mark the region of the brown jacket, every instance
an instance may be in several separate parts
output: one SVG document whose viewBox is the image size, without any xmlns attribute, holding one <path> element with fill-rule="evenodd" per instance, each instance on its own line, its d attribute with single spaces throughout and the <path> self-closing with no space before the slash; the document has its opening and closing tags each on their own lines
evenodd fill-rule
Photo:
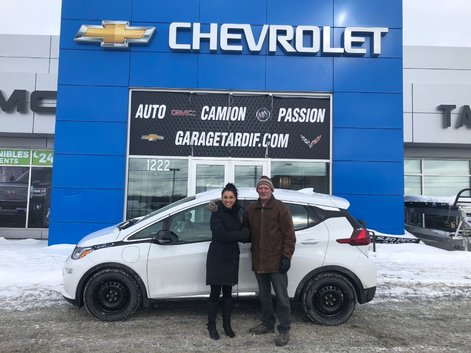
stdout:
<svg viewBox="0 0 471 353">
<path fill-rule="evenodd" d="M 289 209 L 282 201 L 277 200 L 273 195 L 264 207 L 262 207 L 260 199 L 248 206 L 245 213 L 244 222 L 244 226 L 250 230 L 252 258 L 252 270 L 257 273 L 266 273 L 279 272 L 281 259 L 283 255 L 291 260 L 295 248 L 296 238 L 292 218 Z"/>
</svg>

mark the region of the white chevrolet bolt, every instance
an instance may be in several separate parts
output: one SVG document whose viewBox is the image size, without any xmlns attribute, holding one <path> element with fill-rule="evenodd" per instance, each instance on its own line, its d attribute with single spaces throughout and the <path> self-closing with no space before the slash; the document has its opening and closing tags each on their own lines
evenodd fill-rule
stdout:
<svg viewBox="0 0 471 353">
<path fill-rule="evenodd" d="M 209 289 L 205 281 L 205 267 L 207 250 L 211 239 L 209 202 L 220 198 L 220 190 L 211 190 L 180 200 L 143 217 L 128 220 L 119 224 L 94 232 L 80 240 L 70 257 L 66 260 L 63 270 L 64 285 L 62 295 L 70 302 L 80 307 L 84 305 L 89 313 L 98 319 L 108 321 L 124 320 L 132 316 L 140 306 L 147 307 L 150 301 L 208 295 Z M 289 280 L 288 292 L 294 303 L 301 305 L 308 318 L 314 322 L 325 325 L 340 325 L 350 318 L 357 302 L 361 304 L 371 301 L 375 295 L 377 279 L 375 266 L 368 256 L 370 237 L 367 231 L 348 213 L 349 202 L 343 198 L 315 193 L 310 188 L 297 191 L 275 189 L 274 196 L 289 206 L 296 232 L 296 247 L 288 274 Z M 240 295 L 254 295 L 259 290 L 251 266 L 250 243 L 240 243 L 239 285 L 232 287 Z M 239 201 L 242 208 L 259 198 L 254 189 L 240 189 Z"/>
</svg>

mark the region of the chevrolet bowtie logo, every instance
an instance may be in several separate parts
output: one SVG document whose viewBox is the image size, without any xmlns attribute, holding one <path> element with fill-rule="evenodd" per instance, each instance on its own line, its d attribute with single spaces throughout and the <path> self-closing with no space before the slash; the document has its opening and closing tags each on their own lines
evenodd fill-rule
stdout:
<svg viewBox="0 0 471 353">
<path fill-rule="evenodd" d="M 78 42 L 100 42 L 101 47 L 110 48 L 128 48 L 129 43 L 147 44 L 150 39 L 156 27 L 137 27 L 129 26 L 129 22 L 125 21 L 111 21 L 103 20 L 101 26 L 97 25 L 82 25 L 79 30 L 74 39 Z"/>
<path fill-rule="evenodd" d="M 164 138 L 165 137 L 160 135 L 154 134 L 147 134 L 149 135 L 145 135 L 141 136 L 141 139 L 146 139 L 144 140 L 152 141 L 163 140 Z"/>
</svg>

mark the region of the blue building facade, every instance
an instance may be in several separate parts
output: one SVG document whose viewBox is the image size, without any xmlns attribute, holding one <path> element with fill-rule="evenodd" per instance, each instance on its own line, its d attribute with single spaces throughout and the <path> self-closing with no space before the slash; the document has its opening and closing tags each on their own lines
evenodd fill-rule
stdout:
<svg viewBox="0 0 471 353">
<path fill-rule="evenodd" d="M 368 227 L 387 233 L 404 234 L 403 197 L 403 160 L 402 45 L 402 0 L 303 0 L 292 2 L 277 0 L 176 0 L 171 2 L 144 0 L 99 0 L 85 3 L 63 0 L 62 11 L 52 197 L 49 233 L 49 244 L 76 242 L 87 233 L 122 221 L 126 216 L 129 174 L 129 134 L 132 89 L 189 92 L 249 92 L 253 94 L 290 94 L 296 96 L 316 94 L 329 100 L 331 125 L 327 192 L 349 199 L 353 216 L 366 221 Z M 154 27 L 155 31 L 148 43 L 121 49 L 102 48 L 97 42 L 81 42 L 74 40 L 81 26 L 102 26 L 103 20 L 128 21 L 131 27 Z M 199 50 L 195 45 L 196 23 L 202 33 L 210 33 L 212 24 L 217 26 L 217 48 L 211 48 L 211 39 L 201 37 Z M 250 35 L 261 44 L 260 50 L 254 50 L 248 42 Z M 229 39 L 221 41 L 223 24 L 228 24 Z M 172 26 L 180 26 L 172 47 Z M 244 24 L 249 31 L 229 25 Z M 303 29 L 302 40 L 295 35 Z M 278 32 L 268 26 L 280 26 Z"/>
</svg>

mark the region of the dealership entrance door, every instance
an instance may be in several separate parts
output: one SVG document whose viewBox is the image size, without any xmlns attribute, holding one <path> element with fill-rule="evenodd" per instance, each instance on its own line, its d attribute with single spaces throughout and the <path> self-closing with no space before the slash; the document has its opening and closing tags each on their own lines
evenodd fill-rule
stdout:
<svg viewBox="0 0 471 353">
<path fill-rule="evenodd" d="M 189 187 L 188 191 L 188 195 L 193 195 L 197 193 L 212 189 L 222 189 L 229 182 L 234 183 L 237 188 L 255 187 L 256 183 L 260 176 L 269 174 L 269 170 L 268 161 L 259 159 L 255 160 L 240 159 L 190 158 L 189 177 L 188 183 Z"/>
</svg>

